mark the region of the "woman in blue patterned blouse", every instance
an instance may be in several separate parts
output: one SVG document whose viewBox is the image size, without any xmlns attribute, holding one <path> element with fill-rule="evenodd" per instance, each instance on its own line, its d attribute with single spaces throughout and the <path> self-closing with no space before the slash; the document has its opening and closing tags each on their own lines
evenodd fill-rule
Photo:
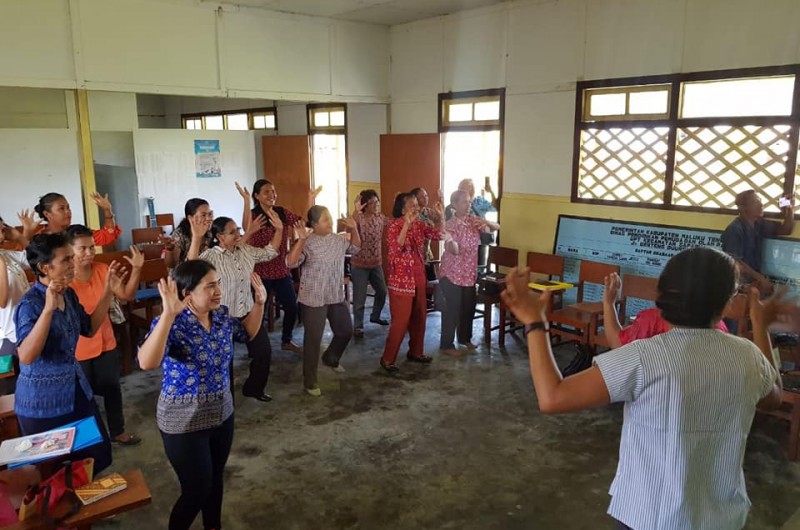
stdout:
<svg viewBox="0 0 800 530">
<path fill-rule="evenodd" d="M 230 363 L 234 350 L 234 339 L 244 342 L 255 338 L 261 326 L 266 295 L 266 291 L 259 277 L 251 273 L 251 284 L 255 292 L 253 309 L 241 321 L 230 316 L 228 308 L 221 303 L 220 279 L 213 265 L 203 260 L 189 260 L 176 267 L 168 280 L 162 279 L 159 285 L 163 308 L 162 315 L 154 320 L 149 333 L 138 353 L 139 363 L 143 370 L 163 369 L 162 387 L 157 404 L 157 423 L 161 432 L 166 454 L 178 477 L 182 493 L 171 510 L 169 530 L 188 530 L 198 513 L 202 512 L 204 529 L 220 529 L 223 492 L 223 473 L 233 440 L 233 404 L 230 388 Z"/>
<path fill-rule="evenodd" d="M 93 398 L 92 390 L 75 356 L 75 351 L 79 336 L 93 337 L 107 317 L 113 289 L 121 287 L 122 278 L 119 274 L 119 263 L 111 263 L 102 296 L 92 314 L 88 315 L 80 304 L 76 294 L 69 285 L 75 274 L 72 248 L 66 234 L 41 234 L 34 237 L 26 250 L 27 261 L 37 276 L 36 284 L 21 298 L 15 314 L 20 370 L 15 396 L 15 413 L 23 434 L 28 435 L 56 428 L 94 415 L 103 438 L 103 442 L 72 454 L 74 458 L 95 457 L 95 472 L 101 471 L 111 464 L 111 452 L 110 439 Z"/>
</svg>

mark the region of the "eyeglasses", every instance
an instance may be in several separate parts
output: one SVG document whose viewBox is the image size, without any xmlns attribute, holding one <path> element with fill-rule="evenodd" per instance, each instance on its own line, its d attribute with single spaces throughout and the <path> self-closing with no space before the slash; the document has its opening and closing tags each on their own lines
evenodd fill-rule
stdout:
<svg viewBox="0 0 800 530">
<path fill-rule="evenodd" d="M 242 229 L 237 227 L 237 228 L 231 231 L 227 232 L 222 232 L 222 235 L 227 235 L 232 236 L 241 235 L 242 233 Z"/>
<path fill-rule="evenodd" d="M 213 211 L 209 211 L 205 213 L 197 213 L 196 215 L 201 218 L 206 219 L 213 219 L 214 217 L 214 213 Z"/>
</svg>

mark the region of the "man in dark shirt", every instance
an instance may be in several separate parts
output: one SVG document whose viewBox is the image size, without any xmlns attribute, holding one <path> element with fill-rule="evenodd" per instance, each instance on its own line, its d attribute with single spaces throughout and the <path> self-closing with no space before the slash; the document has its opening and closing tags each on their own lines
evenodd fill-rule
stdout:
<svg viewBox="0 0 800 530">
<path fill-rule="evenodd" d="M 721 236 L 722 250 L 732 256 L 736 261 L 742 283 L 756 283 L 762 293 L 767 294 L 773 290 L 771 284 L 761 272 L 763 240 L 780 235 L 790 235 L 794 226 L 794 198 L 788 207 L 781 208 L 784 216 L 782 223 L 762 219 L 764 206 L 754 190 L 750 189 L 738 194 L 735 201 L 740 215 L 730 223 Z"/>
</svg>

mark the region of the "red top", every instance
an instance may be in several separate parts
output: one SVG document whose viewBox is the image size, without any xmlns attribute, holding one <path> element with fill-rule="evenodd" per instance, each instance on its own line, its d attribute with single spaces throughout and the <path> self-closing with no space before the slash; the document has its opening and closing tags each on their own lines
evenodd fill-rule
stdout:
<svg viewBox="0 0 800 530">
<path fill-rule="evenodd" d="M 278 255 L 275 259 L 265 262 L 256 263 L 254 270 L 262 279 L 276 280 L 290 276 L 290 271 L 286 264 L 286 256 L 288 252 L 288 238 L 294 224 L 303 219 L 286 209 L 282 209 L 285 217 L 282 221 L 284 226 L 280 245 L 277 249 Z M 269 221 L 263 228 L 254 233 L 249 240 L 248 243 L 254 247 L 263 248 L 269 244 L 274 236 L 275 230 Z M 254 209 L 251 213 L 252 218 L 255 218 L 259 212 Z"/>
<path fill-rule="evenodd" d="M 424 261 L 425 263 L 424 244 L 426 239 L 439 241 L 442 236 L 440 230 L 431 226 L 420 220 L 415 220 L 407 230 L 404 245 L 400 246 L 397 240 L 405 222 L 402 217 L 390 221 L 387 227 L 388 269 L 388 289 L 397 295 L 414 296 L 417 277 L 425 277 Z"/>
<path fill-rule="evenodd" d="M 113 244 L 120 235 L 122 230 L 120 226 L 116 225 L 112 228 L 104 228 L 93 230 L 93 239 L 96 246 L 105 246 Z M 41 225 L 35 234 L 45 233 L 48 229 L 48 225 Z"/>
<path fill-rule="evenodd" d="M 619 338 L 623 346 L 635 340 L 646 339 L 669 331 L 669 323 L 663 319 L 658 308 L 649 308 L 638 313 L 633 323 L 620 331 Z M 721 331 L 728 333 L 726 325 L 720 320 L 716 327 Z"/>
</svg>

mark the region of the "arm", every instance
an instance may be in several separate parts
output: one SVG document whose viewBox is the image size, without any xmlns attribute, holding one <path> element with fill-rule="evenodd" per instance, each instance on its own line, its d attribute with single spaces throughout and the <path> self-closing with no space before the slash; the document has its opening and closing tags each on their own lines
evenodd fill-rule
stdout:
<svg viewBox="0 0 800 530">
<path fill-rule="evenodd" d="M 789 235 L 792 233 L 794 226 L 794 213 L 795 201 L 793 197 L 792 198 L 789 206 L 782 209 L 783 216 L 783 220 L 780 226 L 778 226 L 776 233 L 778 235 Z"/>
<path fill-rule="evenodd" d="M 48 286 L 46 293 L 44 307 L 31 330 L 18 346 L 17 350 L 17 354 L 21 363 L 28 365 L 32 364 L 41 354 L 46 342 L 48 336 L 54 310 L 63 304 L 63 293 L 66 288 L 66 282 L 53 279 Z"/>
<path fill-rule="evenodd" d="M 405 246 L 407 236 L 407 232 L 414 221 L 408 215 L 404 217 L 404 223 L 396 239 L 397 244 L 401 247 Z"/>
<path fill-rule="evenodd" d="M 138 352 L 139 365 L 144 370 L 156 369 L 161 365 L 166 349 L 171 328 L 177 316 L 185 308 L 185 302 L 178 300 L 177 287 L 173 279 L 160 279 L 158 287 L 162 300 L 162 313 L 158 321 L 141 346 Z"/>
<path fill-rule="evenodd" d="M 258 275 L 254 272 L 250 274 L 251 284 L 254 290 L 254 306 L 248 314 L 241 322 L 251 341 L 258 334 L 263 324 L 264 307 L 267 297 L 266 288 Z"/>
<path fill-rule="evenodd" d="M 251 219 L 251 197 L 246 187 L 241 187 L 239 183 L 235 181 L 235 186 L 243 201 L 242 227 L 247 231 L 249 227 Z"/>
<path fill-rule="evenodd" d="M 191 241 L 187 255 L 187 260 L 194 260 L 199 259 L 200 252 L 207 232 L 210 227 L 210 222 L 200 220 L 193 217 L 188 217 L 191 227 Z"/>
<path fill-rule="evenodd" d="M 108 198 L 108 194 L 101 196 L 97 191 L 91 193 L 90 197 L 99 208 L 103 211 L 104 221 L 104 228 L 110 230 L 114 230 L 116 226 L 115 219 L 112 206 Z"/>
<path fill-rule="evenodd" d="M 597 366 L 563 379 L 553 356 L 548 333 L 542 330 L 535 330 L 527 334 L 531 373 L 540 409 L 544 413 L 555 413 L 573 411 L 610 404 L 610 396 L 601 372 Z M 519 320 L 526 325 L 546 321 L 545 314 L 550 293 L 546 292 L 541 297 L 531 294 L 527 286 L 530 272 L 527 268 L 521 271 L 514 267 L 506 277 L 507 287 L 501 295 L 504 301 Z"/>
<path fill-rule="evenodd" d="M 360 248 L 361 246 L 361 241 L 357 222 L 355 218 L 356 212 L 359 212 L 363 207 L 357 198 L 354 212 L 342 220 L 347 230 L 351 235 L 349 246 Z"/>
<path fill-rule="evenodd" d="M 121 290 L 125 275 L 120 273 L 120 264 L 113 260 L 108 269 L 104 291 L 93 312 L 89 315 L 91 326 L 88 337 L 93 337 L 100 328 L 103 323 L 108 317 L 109 310 L 111 303 L 112 295 L 115 290 Z"/>
<path fill-rule="evenodd" d="M 9 301 L 9 290 L 8 271 L 6 257 L 0 254 L 0 308 L 7 308 Z"/>
<path fill-rule="evenodd" d="M 125 301 L 130 301 L 134 300 L 137 291 L 139 287 L 142 269 L 144 262 L 144 256 L 135 245 L 130 246 L 131 257 L 125 256 L 126 261 L 130 262 L 131 268 L 131 273 L 123 289 L 113 292 L 118 299 Z"/>
<path fill-rule="evenodd" d="M 759 289 L 750 288 L 750 315 L 753 327 L 753 341 L 767 360 L 770 367 L 774 367 L 774 361 L 770 337 L 768 329 L 770 324 L 776 321 L 777 305 L 781 302 L 785 289 L 781 291 L 776 295 L 764 301 L 759 300 Z M 768 410 L 778 408 L 781 404 L 783 383 L 779 373 L 775 370 L 776 377 L 768 394 L 757 403 L 758 408 Z"/>
<path fill-rule="evenodd" d="M 622 344 L 620 337 L 621 327 L 615 303 L 620 286 L 620 279 L 618 273 L 613 273 L 605 278 L 605 288 L 603 298 L 603 326 L 605 331 L 605 335 L 611 349 L 619 348 Z"/>
<path fill-rule="evenodd" d="M 308 236 L 306 229 L 303 225 L 302 221 L 298 221 L 295 226 L 295 231 L 299 237 L 292 247 L 286 258 L 286 263 L 287 267 L 292 268 L 299 266 L 305 242 Z"/>
</svg>

